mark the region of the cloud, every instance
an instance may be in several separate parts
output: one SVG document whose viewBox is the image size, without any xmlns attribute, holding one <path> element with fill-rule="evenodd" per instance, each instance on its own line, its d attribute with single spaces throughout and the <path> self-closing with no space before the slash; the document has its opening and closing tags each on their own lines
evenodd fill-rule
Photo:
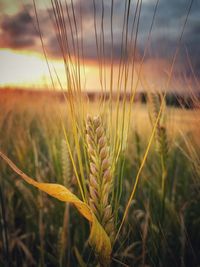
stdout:
<svg viewBox="0 0 200 267">
<path fill-rule="evenodd" d="M 63 3 L 63 12 L 66 24 L 66 35 L 69 47 L 69 51 L 72 56 L 76 56 L 76 52 L 74 55 L 73 41 L 76 47 L 77 41 L 81 46 L 81 39 L 83 39 L 83 45 L 85 60 L 97 61 L 97 52 L 96 39 L 94 27 L 94 9 L 97 29 L 97 35 L 100 54 L 104 56 L 106 61 L 110 61 L 112 48 L 111 41 L 111 1 L 103 1 L 104 5 L 102 5 L 102 1 L 95 0 L 95 8 L 92 0 L 84 1 L 78 0 L 73 2 L 73 6 L 69 3 L 66 10 L 65 0 Z M 188 8 L 189 0 L 163 0 L 159 2 L 151 38 L 151 43 L 147 59 L 153 57 L 171 59 L 175 51 Z M 38 33 L 34 26 L 36 22 L 33 7 L 27 6 L 19 10 L 15 15 L 4 15 L 0 22 L 0 47 L 9 47 L 15 49 L 33 49 L 42 52 Z M 200 11 L 200 1 L 194 0 L 182 42 L 183 47 L 180 51 L 179 59 L 182 64 L 185 59 L 185 45 L 194 64 L 198 69 L 200 64 L 197 55 L 200 54 L 200 21 L 199 17 Z M 120 60 L 122 48 L 126 61 L 133 51 L 133 46 L 122 47 L 122 38 L 124 14 L 125 9 L 128 5 L 128 1 L 115 0 L 113 8 L 113 58 L 116 62 Z M 49 12 L 39 6 L 38 9 L 38 16 L 45 45 L 49 55 L 57 58 L 61 57 L 61 50 L 58 44 L 56 35 L 56 31 L 53 27 L 54 16 L 52 7 L 49 7 Z M 143 1 L 141 13 L 138 37 L 137 55 L 136 59 L 141 58 L 147 41 L 147 38 L 155 8 L 155 0 Z M 128 31 L 128 43 L 130 40 L 131 30 L 137 1 L 131 1 L 130 10 L 130 17 Z M 104 47 L 101 45 L 104 38 Z M 74 25 L 74 16 L 76 21 L 76 25 Z M 102 36 L 102 26 L 104 31 Z M 70 30 L 70 22 L 72 26 Z M 123 39 L 125 42 L 125 34 Z"/>
<path fill-rule="evenodd" d="M 105 1 L 103 6 L 101 1 L 95 1 L 95 7 L 92 0 L 84 3 L 84 6 L 80 0 L 73 3 L 73 10 L 70 3 L 67 7 L 63 4 L 63 12 L 66 24 L 66 33 L 70 54 L 74 56 L 73 42 L 81 44 L 81 40 L 83 37 L 83 43 L 84 55 L 86 60 L 96 61 L 98 52 L 101 56 L 104 56 L 106 61 L 110 60 L 111 53 L 114 61 L 119 61 L 121 56 L 122 46 L 121 44 L 123 19 L 125 4 L 118 0 L 113 2 L 115 2 L 113 10 L 113 35 L 114 41 L 112 54 L 111 35 L 110 15 L 111 13 L 111 1 Z M 4 15 L 0 23 L 1 33 L 0 38 L 1 36 L 0 47 L 9 47 L 15 49 L 31 49 L 38 50 L 39 36 L 34 26 L 34 23 L 36 25 L 35 17 L 33 9 L 29 6 L 28 8 L 23 8 L 16 14 L 12 16 Z M 52 57 L 61 57 L 61 51 L 53 25 L 54 15 L 51 6 L 48 11 L 43 9 L 38 9 L 38 14 L 41 30 L 47 50 Z M 98 46 L 99 51 L 97 52 L 96 40 L 94 26 L 95 22 L 97 29 Z M 123 53 L 126 59 L 130 51 L 130 46 L 128 52 L 127 48 L 123 47 Z M 74 16 L 76 21 L 77 33 L 76 31 L 74 23 Z M 95 17 L 96 21 L 94 22 L 94 9 L 95 11 Z M 102 42 L 104 39 L 104 47 L 103 49 Z M 72 27 L 70 30 L 70 23 Z M 103 19 L 103 25 L 102 22 L 102 17 Z"/>
<path fill-rule="evenodd" d="M 146 57 L 147 58 L 162 58 L 167 59 L 171 62 L 176 50 L 180 36 L 186 17 L 187 12 L 189 7 L 190 1 L 184 0 L 163 0 L 158 2 L 159 3 L 155 18 L 155 19 L 151 36 L 150 48 Z M 183 65 L 181 69 L 185 69 L 187 72 L 187 60 L 186 49 L 188 50 L 190 58 L 196 71 L 200 74 L 198 66 L 200 65 L 200 61 L 198 56 L 200 53 L 200 45 L 199 47 L 200 39 L 200 16 L 199 18 L 200 10 L 200 3 L 198 0 L 194 0 L 184 32 L 179 49 L 179 54 L 177 60 L 177 65 L 179 66 Z M 155 6 L 155 1 L 149 1 L 144 4 L 141 14 L 141 19 L 139 39 L 139 48 L 143 51 L 146 44 L 146 41 L 152 19 Z"/>
<path fill-rule="evenodd" d="M 38 35 L 35 29 L 33 24 L 33 20 L 29 13 L 25 9 L 21 9 L 16 15 L 11 16 L 5 15 L 1 20 L 0 26 L 1 30 L 0 37 L 0 46 L 3 47 L 15 48 L 19 49 L 33 47 L 35 43 L 35 39 Z"/>
</svg>

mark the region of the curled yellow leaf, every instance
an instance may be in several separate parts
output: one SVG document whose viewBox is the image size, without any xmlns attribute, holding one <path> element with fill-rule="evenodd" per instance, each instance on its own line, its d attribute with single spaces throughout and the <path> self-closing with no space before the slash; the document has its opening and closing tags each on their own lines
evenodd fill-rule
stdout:
<svg viewBox="0 0 200 267">
<path fill-rule="evenodd" d="M 100 262 L 102 267 L 106 267 L 110 266 L 111 252 L 111 244 L 110 239 L 105 231 L 96 218 L 94 214 L 92 214 L 93 218 L 93 221 L 90 234 L 89 242 L 92 248 L 94 248 L 94 249 L 96 253 L 99 258 L 99 262 Z"/>
<path fill-rule="evenodd" d="M 110 264 L 111 248 L 111 244 L 110 239 L 105 231 L 98 221 L 88 205 L 71 192 L 65 187 L 59 184 L 48 183 L 44 183 L 38 182 L 28 176 L 24 173 L 5 155 L 0 151 L 0 155 L 4 160 L 23 180 L 44 192 L 61 201 L 70 203 L 74 205 L 81 214 L 83 216 L 90 222 L 91 226 L 91 230 L 89 240 L 90 244 L 95 251 L 102 265 L 103 266 L 108 267 Z"/>
</svg>

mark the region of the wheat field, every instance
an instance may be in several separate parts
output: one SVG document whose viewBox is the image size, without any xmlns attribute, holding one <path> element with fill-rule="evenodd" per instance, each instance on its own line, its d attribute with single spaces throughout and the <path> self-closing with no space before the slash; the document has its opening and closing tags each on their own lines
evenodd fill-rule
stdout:
<svg viewBox="0 0 200 267">
<path fill-rule="evenodd" d="M 160 226 L 160 210 L 162 206 L 161 185 L 162 169 L 160 163 L 156 140 L 154 140 L 138 183 L 136 192 L 131 202 L 128 214 L 114 248 L 112 256 L 112 266 L 167 266 L 171 265 L 176 266 L 198 266 L 199 258 L 199 189 L 199 167 L 198 110 L 187 110 L 168 107 L 165 123 L 168 134 L 168 149 L 166 187 L 166 196 L 162 226 Z M 89 230 L 86 222 L 71 205 L 61 203 L 34 189 L 26 184 L 1 161 L 1 205 L 4 221 L 2 237 L 0 244 L 2 252 L 8 253 L 11 266 L 94 266 L 95 259 L 88 243 Z M 81 197 L 65 141 L 61 123 L 58 119 L 55 111 L 59 107 L 65 111 L 64 121 L 68 120 L 64 102 L 49 100 L 47 105 L 46 97 L 35 104 L 26 97 L 22 106 L 22 98 L 15 96 L 10 106 L 10 97 L 1 99 L 1 150 L 22 170 L 39 181 L 63 184 L 74 193 Z M 120 203 L 116 203 L 118 215 L 118 226 L 132 189 L 139 168 L 141 164 L 151 131 L 151 124 L 146 106 L 138 103 L 134 107 L 134 114 L 131 118 L 131 128 L 128 138 L 128 145 L 125 155 L 119 160 L 123 166 L 123 176 Z M 5 254 L 1 253 L 1 263 L 4 267 Z M 117 169 L 113 175 L 117 176 L 121 172 Z M 95 115 L 95 103 L 94 102 L 92 110 Z"/>
</svg>

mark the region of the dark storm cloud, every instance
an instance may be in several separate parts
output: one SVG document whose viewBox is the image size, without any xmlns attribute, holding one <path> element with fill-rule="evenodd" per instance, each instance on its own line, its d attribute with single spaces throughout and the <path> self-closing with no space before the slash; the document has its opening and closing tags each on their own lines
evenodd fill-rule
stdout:
<svg viewBox="0 0 200 267">
<path fill-rule="evenodd" d="M 94 9 L 95 11 L 98 43 L 100 43 L 104 37 L 104 52 L 102 49 L 100 54 L 104 54 L 105 60 L 109 60 L 111 57 L 111 40 L 110 25 L 111 1 L 104 1 L 103 6 L 101 1 L 95 1 L 95 7 L 93 1 L 93 0 L 83 2 L 81 1 L 74 1 L 73 10 L 71 4 L 68 4 L 68 13 L 65 4 L 63 4 L 65 20 L 67 27 L 66 27 L 69 44 L 69 51 L 73 57 L 72 35 L 73 33 L 74 42 L 78 41 L 80 45 L 83 37 L 83 45 L 85 60 L 97 60 L 97 51 L 94 27 Z M 29 6 L 28 8 L 24 8 L 15 15 L 13 16 L 5 16 L 1 19 L 0 26 L 1 30 L 0 39 L 0 43 L 1 47 L 20 48 L 28 48 L 38 50 L 39 36 L 36 31 L 34 25 L 36 25 L 35 17 L 33 9 Z M 56 57 L 61 57 L 61 50 L 53 26 L 54 15 L 51 7 L 47 13 L 47 10 L 38 9 L 38 14 L 40 25 L 46 48 L 50 55 Z M 120 0 L 114 1 L 113 16 L 113 32 L 114 36 L 113 53 L 113 58 L 116 62 L 120 59 L 121 53 L 121 44 L 122 32 L 123 18 L 125 7 L 125 2 Z M 77 32 L 77 36 L 76 34 L 74 24 L 74 15 L 76 20 Z M 104 36 L 101 34 L 102 20 L 103 16 L 103 32 Z M 128 51 L 123 51 L 124 55 L 128 54 Z M 72 32 L 69 26 L 71 22 L 72 26 Z M 82 34 L 81 31 L 81 22 L 82 24 Z"/>
<path fill-rule="evenodd" d="M 171 58 L 175 51 L 188 8 L 189 0 L 160 0 L 157 11 L 151 38 L 151 42 L 148 57 L 154 57 Z M 63 1 L 64 14 L 69 45 L 69 51 L 73 56 L 74 50 L 73 51 L 72 33 L 75 42 L 81 43 L 83 37 L 83 46 L 85 59 L 92 60 L 97 60 L 97 52 L 94 27 L 94 7 L 93 0 L 84 1 L 78 0 L 73 2 L 74 14 L 71 4 L 68 4 L 68 13 L 66 9 L 65 1 Z M 7 46 L 13 48 L 22 48 L 39 49 L 39 37 L 34 27 L 35 19 L 33 8 L 29 6 L 28 8 L 21 9 L 15 16 L 4 16 L 1 21 L 0 27 L 1 29 L 0 40 L 0 46 Z M 197 54 L 200 54 L 200 1 L 194 0 L 188 21 L 182 41 L 183 47 L 187 47 L 192 61 L 199 66 Z M 100 45 L 100 41 L 104 37 L 104 55 L 106 60 L 109 60 L 111 56 L 111 28 L 110 30 L 111 1 L 104 1 L 102 6 L 102 1 L 96 0 L 95 5 L 98 44 Z M 61 51 L 56 36 L 52 21 L 54 17 L 52 9 L 50 6 L 49 11 L 38 8 L 38 15 L 44 40 L 48 53 L 52 56 L 57 57 L 61 57 Z M 113 36 L 114 40 L 113 55 L 115 61 L 119 61 L 121 56 L 122 32 L 125 7 L 128 5 L 128 1 L 114 0 L 113 13 Z M 140 21 L 138 38 L 137 59 L 143 54 L 155 7 L 156 0 L 147 0 L 143 2 Z M 136 1 L 131 0 L 130 15 L 128 32 L 130 37 L 132 22 L 133 24 Z M 123 48 L 123 52 L 126 58 L 130 54 L 133 47 L 129 46 L 127 49 Z M 184 53 L 185 49 L 181 49 L 180 58 L 184 58 Z M 74 25 L 74 15 L 76 20 L 77 34 Z M 102 25 L 104 30 L 104 36 L 100 34 Z M 72 32 L 69 26 L 72 22 Z M 103 17 L 103 25 L 102 22 L 102 15 Z M 81 23 L 82 25 L 82 33 L 81 30 Z"/>
<path fill-rule="evenodd" d="M 150 48 L 146 57 L 151 57 L 166 58 L 172 60 L 173 57 L 178 44 L 178 42 L 186 17 L 187 12 L 189 7 L 190 1 L 186 0 L 160 0 L 158 6 L 152 31 L 151 36 Z M 191 60 L 194 64 L 196 72 L 200 70 L 196 67 L 199 66 L 199 61 L 200 61 L 198 56 L 200 53 L 200 34 L 199 30 L 200 26 L 200 1 L 194 0 L 184 32 L 183 37 L 181 41 L 181 45 L 179 49 L 178 64 L 183 64 L 187 69 L 187 63 L 186 48 L 188 51 Z M 147 36 L 149 31 L 152 20 L 154 10 L 155 6 L 155 1 L 147 1 L 143 6 L 141 14 L 140 27 L 140 31 L 138 39 L 138 46 L 141 52 L 143 52 L 146 45 Z"/>
<path fill-rule="evenodd" d="M 21 9 L 17 15 L 11 16 L 6 15 L 2 17 L 0 25 L 1 30 L 0 39 L 0 43 L 1 47 L 20 48 L 26 48 L 31 47 L 33 46 L 35 42 L 35 38 L 37 37 L 37 33 L 34 27 L 32 18 L 28 12 L 24 9 Z"/>
<path fill-rule="evenodd" d="M 200 52 L 200 22 L 197 22 L 197 20 L 193 22 L 192 25 L 185 34 L 183 42 L 184 44 L 187 49 L 188 54 L 191 60 L 193 67 L 196 72 L 196 74 L 200 74 L 200 56 L 199 58 Z"/>
</svg>

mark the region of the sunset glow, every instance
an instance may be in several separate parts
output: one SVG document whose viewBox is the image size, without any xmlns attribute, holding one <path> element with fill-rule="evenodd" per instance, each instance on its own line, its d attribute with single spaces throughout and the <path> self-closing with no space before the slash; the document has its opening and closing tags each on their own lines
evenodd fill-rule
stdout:
<svg viewBox="0 0 200 267">
<path fill-rule="evenodd" d="M 29 86 L 35 84 L 35 85 L 39 85 L 47 74 L 48 74 L 48 71 L 45 64 L 44 63 L 43 59 L 37 55 L 29 52 L 23 52 L 13 51 L 9 49 L 2 49 L 0 52 L 0 56 L 1 60 L 3 63 L 1 70 L 0 82 L 0 86 Z"/>
<path fill-rule="evenodd" d="M 0 54 L 1 62 L 3 63 L 1 68 L 0 83 L 0 87 L 22 87 L 40 89 L 46 89 L 52 87 L 52 84 L 47 64 L 43 56 L 36 53 L 24 51 L 16 51 L 9 49 L 1 49 Z M 56 89 L 60 88 L 59 81 L 65 90 L 67 89 L 66 84 L 66 75 L 64 65 L 62 60 L 47 59 L 50 67 L 51 74 L 53 78 Z M 88 65 L 80 67 L 81 78 L 83 86 L 88 88 L 89 90 L 93 90 L 94 86 L 97 86 L 98 80 L 98 66 L 88 64 Z"/>
<path fill-rule="evenodd" d="M 16 86 L 29 87 L 38 86 L 40 87 L 46 83 L 48 84 L 49 76 L 47 65 L 43 57 L 38 54 L 27 52 L 15 51 L 8 49 L 2 49 L 0 52 L 0 60 L 5 63 L 1 71 L 0 82 L 0 87 L 7 86 Z M 62 62 L 56 61 L 53 62 L 55 66 L 58 70 L 62 69 Z"/>
</svg>

